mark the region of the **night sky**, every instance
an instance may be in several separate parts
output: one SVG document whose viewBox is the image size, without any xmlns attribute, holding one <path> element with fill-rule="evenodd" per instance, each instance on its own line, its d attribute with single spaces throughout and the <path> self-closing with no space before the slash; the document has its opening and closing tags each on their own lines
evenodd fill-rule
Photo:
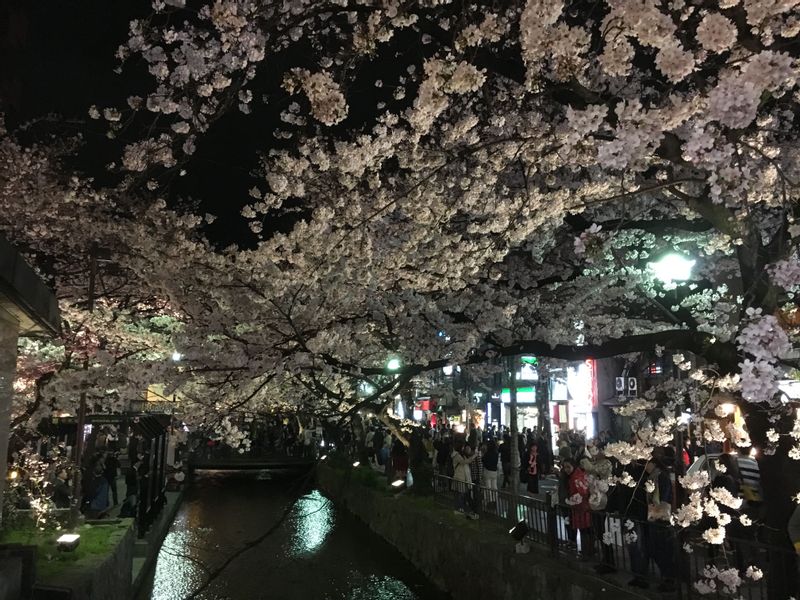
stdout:
<svg viewBox="0 0 800 600">
<path fill-rule="evenodd" d="M 22 141 L 46 140 L 51 135 L 73 135 L 80 131 L 86 142 L 71 166 L 105 184 L 114 183 L 115 177 L 106 171 L 105 166 L 118 158 L 122 143 L 140 133 L 135 128 L 117 140 L 107 140 L 105 122 L 89 120 L 88 109 L 91 105 L 124 107 L 126 98 L 133 93 L 143 95 L 151 89 L 152 82 L 135 63 L 127 65 L 120 76 L 113 71 L 119 64 L 114 55 L 118 46 L 127 39 L 129 20 L 149 14 L 149 2 L 117 2 L 105 0 L 52 0 L 33 2 L 15 0 L 0 9 L 0 97 L 10 130 L 32 121 L 37 123 L 20 134 Z M 237 112 L 231 112 L 198 141 L 197 152 L 185 167 L 187 176 L 169 176 L 167 189 L 172 203 L 191 206 L 195 211 L 215 214 L 220 218 L 207 232 L 218 245 L 233 243 L 248 245 L 254 241 L 238 211 L 249 201 L 248 190 L 257 180 L 250 175 L 257 162 L 256 149 L 268 148 L 273 139 L 272 131 L 280 124 L 275 113 L 262 110 L 258 115 L 248 117 Z M 270 225 L 275 231 L 288 224 L 277 220 Z"/>
<path fill-rule="evenodd" d="M 104 167 L 120 157 L 122 144 L 138 137 L 147 123 L 136 124 L 116 140 L 107 140 L 105 122 L 88 119 L 90 105 L 124 107 L 127 96 L 134 94 L 144 96 L 154 84 L 140 64 L 127 62 L 121 75 L 113 71 L 119 65 L 114 52 L 127 38 L 129 20 L 150 14 L 150 3 L 101 0 L 48 0 L 44 2 L 12 0 L 0 9 L 0 99 L 12 132 L 24 123 L 33 121 L 37 124 L 18 134 L 22 141 L 46 140 L 48 136 L 84 135 L 85 144 L 70 166 L 108 186 L 119 180 Z M 160 178 L 173 207 L 216 215 L 219 219 L 205 232 L 219 247 L 233 243 L 250 247 L 255 241 L 239 211 L 251 200 L 247 191 L 261 181 L 251 175 L 258 162 L 258 153 L 288 143 L 274 139 L 273 132 L 282 126 L 279 116 L 289 103 L 303 98 L 289 98 L 279 89 L 283 71 L 290 66 L 314 67 L 312 55 L 295 47 L 286 56 L 273 56 L 260 69 L 252 87 L 256 99 L 266 92 L 272 97 L 268 106 L 254 102 L 251 116 L 233 110 L 213 125 L 211 130 L 198 139 L 196 152 L 185 166 L 186 176 L 177 177 L 177 170 Z M 359 69 L 359 76 L 348 84 L 349 116 L 334 132 L 345 137 L 370 126 L 378 105 L 382 100 L 397 111 L 403 109 L 392 98 L 392 81 L 406 74 L 407 60 L 396 60 L 398 52 L 416 63 L 425 52 L 414 36 L 398 37 L 390 48 L 370 62 L 364 60 Z M 301 212 L 286 216 L 277 215 L 264 224 L 266 233 L 288 230 Z M 377 77 L 390 84 L 379 91 L 373 86 Z"/>
</svg>

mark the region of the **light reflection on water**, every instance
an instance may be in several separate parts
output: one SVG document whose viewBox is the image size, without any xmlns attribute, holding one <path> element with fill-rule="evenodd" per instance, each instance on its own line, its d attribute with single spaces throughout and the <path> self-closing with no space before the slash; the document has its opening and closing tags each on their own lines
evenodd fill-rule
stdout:
<svg viewBox="0 0 800 600">
<path fill-rule="evenodd" d="M 330 502 L 317 489 L 309 494 L 299 499 L 295 505 L 290 518 L 294 530 L 291 543 L 291 554 L 295 555 L 313 552 L 321 546 L 334 525 L 334 514 Z"/>
<path fill-rule="evenodd" d="M 158 557 L 151 596 L 152 600 L 164 600 L 185 597 L 201 584 L 204 578 L 204 570 L 200 563 L 192 559 L 194 549 L 202 546 L 210 530 L 203 528 L 188 528 L 189 514 L 185 512 L 178 515 L 165 539 Z"/>
<path fill-rule="evenodd" d="M 407 585 L 395 578 L 387 576 L 383 576 L 371 575 L 365 578 L 357 573 L 351 573 L 351 582 L 352 587 L 346 600 L 414 600 L 418 597 L 409 589 Z"/>
<path fill-rule="evenodd" d="M 286 519 L 275 532 L 233 560 L 210 586 L 198 595 L 198 600 L 441 600 L 448 597 L 437 591 L 392 548 L 349 514 L 340 512 L 318 491 L 314 490 L 298 499 Z M 217 476 L 200 479 L 190 488 L 158 556 L 151 594 L 144 589 L 138 600 L 182 600 L 206 581 L 208 569 L 215 569 L 246 543 L 256 539 L 273 527 L 287 505 L 291 481 L 259 481 Z"/>
</svg>

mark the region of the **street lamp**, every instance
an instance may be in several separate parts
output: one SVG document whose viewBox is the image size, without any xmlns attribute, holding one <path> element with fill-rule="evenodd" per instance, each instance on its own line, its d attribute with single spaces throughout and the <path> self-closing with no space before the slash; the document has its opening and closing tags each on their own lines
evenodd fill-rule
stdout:
<svg viewBox="0 0 800 600">
<path fill-rule="evenodd" d="M 173 362 L 180 362 L 183 357 L 183 355 L 177 351 L 173 351 L 171 358 Z"/>
<path fill-rule="evenodd" d="M 391 371 L 396 371 L 400 369 L 402 365 L 401 361 L 397 358 L 391 358 L 387 363 L 386 368 Z"/>
<path fill-rule="evenodd" d="M 681 254 L 671 253 L 664 256 L 658 261 L 653 263 L 649 263 L 648 266 L 653 272 L 656 278 L 662 282 L 667 284 L 687 280 L 691 277 L 691 271 L 697 260 L 692 260 Z"/>
</svg>

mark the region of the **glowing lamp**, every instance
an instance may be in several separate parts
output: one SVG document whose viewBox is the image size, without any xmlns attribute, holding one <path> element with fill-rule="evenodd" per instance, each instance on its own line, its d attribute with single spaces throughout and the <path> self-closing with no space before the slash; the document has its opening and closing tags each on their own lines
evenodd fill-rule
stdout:
<svg viewBox="0 0 800 600">
<path fill-rule="evenodd" d="M 397 358 L 391 358 L 387 363 L 386 368 L 391 371 L 396 371 L 400 369 L 402 365 L 401 361 Z"/>
<path fill-rule="evenodd" d="M 322 455 L 320 458 L 321 461 L 323 461 L 327 459 L 327 455 Z"/>
<path fill-rule="evenodd" d="M 360 461 L 355 461 L 352 466 L 354 467 L 358 467 L 360 465 Z"/>
<path fill-rule="evenodd" d="M 14 470 L 13 470 L 9 472 L 8 476 L 9 480 L 16 480 L 19 476 L 19 475 L 18 471 Z"/>
<path fill-rule="evenodd" d="M 520 520 L 516 525 L 509 530 L 509 533 L 516 542 L 522 542 L 529 530 L 528 526 L 524 520 Z"/>
<path fill-rule="evenodd" d="M 736 408 L 735 404 L 731 403 L 724 403 L 720 405 L 721 412 L 723 412 L 725 416 L 728 416 L 734 413 Z"/>
<path fill-rule="evenodd" d="M 58 551 L 68 552 L 72 552 L 78 547 L 80 539 L 80 534 L 62 534 L 56 541 Z"/>
<path fill-rule="evenodd" d="M 663 283 L 670 283 L 688 280 L 691 276 L 691 271 L 697 260 L 691 260 L 681 254 L 671 253 L 666 255 L 658 261 L 648 265 L 653 272 L 656 278 Z"/>
<path fill-rule="evenodd" d="M 182 354 L 176 351 L 174 351 L 171 357 L 173 362 L 179 362 L 183 358 Z"/>
<path fill-rule="evenodd" d="M 397 479 L 391 483 L 391 486 L 396 489 L 398 489 L 405 485 L 405 481 L 402 479 Z"/>
</svg>

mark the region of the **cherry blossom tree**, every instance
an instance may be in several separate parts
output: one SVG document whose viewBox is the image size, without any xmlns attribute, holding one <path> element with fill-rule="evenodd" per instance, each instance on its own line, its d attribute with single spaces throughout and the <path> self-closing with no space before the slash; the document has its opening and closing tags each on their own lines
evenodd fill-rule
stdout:
<svg viewBox="0 0 800 600">
<path fill-rule="evenodd" d="M 797 37 L 800 30 L 796 2 L 766 0 L 727 0 L 712 6 L 696 2 L 520 0 L 516 2 L 216 0 L 191 9 L 176 1 L 156 1 L 151 19 L 131 22 L 130 37 L 118 49 L 123 74 L 131 61 L 145 64 L 154 83 L 122 107 L 93 106 L 88 115 L 108 122 L 110 135 L 130 134 L 142 120 L 151 125 L 124 148 L 118 161 L 124 194 L 158 187 L 158 176 L 190 164 L 200 138 L 236 110 L 253 116 L 277 110 L 283 124 L 263 146 L 251 203 L 242 212 L 254 235 L 254 246 L 215 251 L 196 234 L 199 217 L 170 217 L 179 235 L 168 251 L 121 237 L 143 252 L 132 262 L 185 324 L 173 336 L 187 359 L 175 382 L 192 393 L 198 418 L 286 405 L 345 420 L 362 409 L 383 410 L 400 390 L 449 364 L 480 371 L 500 357 L 525 353 L 564 361 L 643 352 L 669 353 L 688 377 L 669 381 L 627 410 L 638 424 L 636 443 L 618 443 L 611 450 L 623 462 L 646 457 L 673 438 L 679 412 L 689 409 L 707 437 L 758 449 L 770 527 L 781 529 L 798 491 L 800 428 L 794 406 L 783 401 L 776 382 L 797 366 L 798 223 Z M 690 277 L 669 281 L 657 277 L 651 265 L 672 252 L 696 261 Z M 720 514 L 701 487 L 675 519 L 678 526 Z M 735 401 L 746 415 L 746 428 L 719 421 L 722 406 Z M 272 220 L 287 216 L 295 220 L 290 232 L 277 232 Z M 151 219 L 164 218 L 163 206 L 153 205 Z M 388 369 L 388 357 L 399 359 L 401 368 Z"/>
<path fill-rule="evenodd" d="M 90 115 L 107 120 L 113 134 L 142 113 L 153 115 L 153 134 L 125 147 L 122 166 L 133 174 L 152 173 L 190 159 L 198 138 L 231 111 L 267 110 L 273 102 L 289 103 L 280 115 L 285 124 L 262 155 L 262 183 L 250 191 L 255 201 L 242 212 L 261 241 L 256 251 L 227 252 L 223 290 L 215 266 L 199 274 L 196 286 L 223 294 L 215 303 L 184 299 L 187 313 L 214 337 L 201 343 L 202 355 L 224 358 L 206 368 L 252 399 L 274 395 L 273 385 L 293 381 L 340 413 L 354 409 L 359 382 L 371 383 L 377 402 L 421 374 L 448 364 L 477 364 L 498 356 L 527 352 L 559 358 L 599 357 L 657 348 L 694 354 L 701 368 L 692 379 L 712 390 L 725 386 L 742 397 L 754 437 L 780 473 L 785 465 L 766 433 L 789 449 L 794 415 L 779 401 L 775 382 L 784 367 L 792 367 L 793 296 L 797 267 L 793 199 L 796 178 L 796 17 L 793 3 L 727 2 L 714 9 L 691 3 L 566 3 L 548 0 L 495 4 L 395 2 L 217 1 L 189 14 L 180 2 L 156 3 L 152 20 L 132 22 L 130 39 L 118 50 L 121 61 L 144 60 L 153 76 L 154 88 L 121 108 L 93 108 Z M 671 250 L 698 261 L 691 281 L 680 285 L 658 282 L 648 264 Z M 291 233 L 272 235 L 268 221 L 282 211 L 302 212 Z M 374 86 L 374 106 L 349 109 L 364 86 Z M 404 368 L 389 373 L 384 362 L 390 352 L 402 356 Z M 235 295 L 236 317 L 219 317 L 219 306 L 231 307 Z M 280 67 L 280 75 L 259 68 L 270 62 Z M 774 491 L 791 489 L 779 476 Z M 388 60 L 400 66 L 376 73 Z"/>
</svg>

